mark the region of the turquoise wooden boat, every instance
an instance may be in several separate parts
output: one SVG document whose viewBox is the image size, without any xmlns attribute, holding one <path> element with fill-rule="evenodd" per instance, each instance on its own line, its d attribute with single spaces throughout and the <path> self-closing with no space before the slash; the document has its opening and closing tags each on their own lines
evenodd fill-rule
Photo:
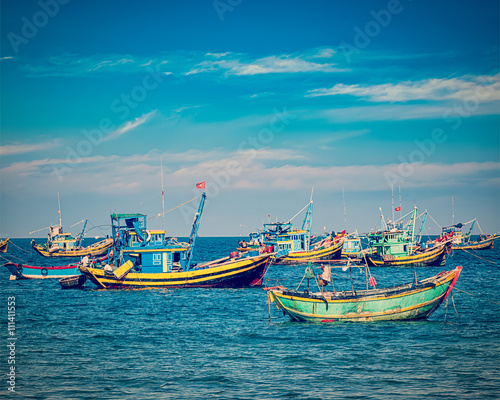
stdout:
<svg viewBox="0 0 500 400">
<path fill-rule="evenodd" d="M 277 306 L 294 321 L 319 322 L 329 322 L 348 321 L 355 322 L 395 320 L 422 320 L 430 316 L 449 295 L 459 277 L 462 268 L 460 266 L 449 272 L 444 271 L 437 275 L 420 281 L 381 289 L 372 289 L 345 291 L 323 291 L 315 292 L 290 290 L 283 287 L 267 288 L 269 301 L 275 301 Z"/>
</svg>

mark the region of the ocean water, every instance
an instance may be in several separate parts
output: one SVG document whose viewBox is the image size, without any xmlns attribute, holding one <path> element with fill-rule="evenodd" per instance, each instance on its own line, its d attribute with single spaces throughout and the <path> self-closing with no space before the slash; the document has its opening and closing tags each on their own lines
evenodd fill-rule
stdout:
<svg viewBox="0 0 500 400">
<path fill-rule="evenodd" d="M 500 255 L 498 244 L 495 249 L 471 254 L 455 251 L 445 267 L 416 268 L 418 277 L 423 278 L 462 264 L 464 268 L 451 297 L 426 321 L 398 322 L 312 324 L 292 322 L 271 304 L 270 321 L 266 294 L 262 289 L 198 289 L 110 291 L 96 290 L 90 281 L 84 290 L 62 290 L 57 280 L 9 281 L 8 269 L 0 268 L 2 339 L 0 357 L 1 374 L 0 397 L 15 397 L 9 390 L 9 367 L 15 366 L 15 393 L 19 398 L 50 399 L 393 399 L 499 399 L 500 394 Z M 196 254 L 197 261 L 215 259 L 226 255 L 236 247 L 239 238 L 198 238 Z M 47 260 L 30 251 L 28 239 L 12 239 L 7 254 L 0 254 L 8 259 L 34 265 L 65 264 L 60 260 Z M 305 266 L 271 266 L 266 275 L 272 285 L 277 281 L 294 289 L 302 278 Z M 379 287 L 413 280 L 414 268 L 371 268 Z M 12 353 L 7 345 L 12 341 L 8 334 L 8 298 L 15 298 L 15 364 L 8 364 Z M 334 276 L 336 288 L 349 288 L 348 272 L 337 272 Z M 352 275 L 363 284 L 365 276 L 355 268 Z"/>
</svg>

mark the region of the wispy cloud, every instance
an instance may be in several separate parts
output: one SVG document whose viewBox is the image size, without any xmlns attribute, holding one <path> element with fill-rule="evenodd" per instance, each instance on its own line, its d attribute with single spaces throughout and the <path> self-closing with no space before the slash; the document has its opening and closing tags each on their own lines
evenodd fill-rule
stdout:
<svg viewBox="0 0 500 400">
<path fill-rule="evenodd" d="M 362 98 L 372 102 L 405 102 L 415 100 L 429 100 L 433 101 L 448 100 L 474 100 L 478 102 L 486 102 L 500 99 L 500 74 L 492 76 L 463 76 L 459 78 L 441 79 L 429 79 L 417 81 L 408 81 L 397 83 L 391 83 L 375 85 L 363 85 L 357 84 L 351 85 L 337 84 L 331 88 L 321 88 L 308 91 L 307 97 L 329 96 L 342 95 L 349 95 Z"/>
<path fill-rule="evenodd" d="M 220 57 L 215 60 L 212 59 L 203 61 L 186 73 L 188 75 L 218 71 L 224 71 L 225 75 L 234 75 L 238 76 L 285 73 L 330 72 L 341 72 L 346 70 L 342 68 L 338 68 L 335 63 L 327 63 L 315 62 L 307 60 L 306 56 L 298 55 L 275 55 L 253 60 L 238 54 L 230 53 Z"/>
<path fill-rule="evenodd" d="M 116 139 L 120 137 L 127 132 L 132 130 L 149 121 L 153 117 L 157 110 L 154 110 L 150 112 L 132 120 L 127 122 L 108 135 L 103 138 L 103 141 L 107 141 Z"/>
<path fill-rule="evenodd" d="M 35 152 L 42 151 L 55 147 L 59 144 L 58 141 L 54 141 L 42 143 L 32 144 L 19 144 L 19 143 L 8 145 L 4 145 L 0 146 L 0 155 L 5 156 L 14 155 L 18 155 Z"/>
</svg>

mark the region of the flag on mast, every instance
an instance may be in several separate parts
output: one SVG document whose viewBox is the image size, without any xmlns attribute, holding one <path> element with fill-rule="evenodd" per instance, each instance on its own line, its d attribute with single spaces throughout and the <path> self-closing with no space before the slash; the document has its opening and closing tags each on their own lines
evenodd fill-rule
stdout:
<svg viewBox="0 0 500 400">
<path fill-rule="evenodd" d="M 399 206 L 395 208 L 395 211 L 401 211 L 401 207 Z"/>
<path fill-rule="evenodd" d="M 201 181 L 203 182 L 199 182 L 196 184 L 196 188 L 199 189 L 204 189 L 205 187 L 205 181 Z"/>
</svg>

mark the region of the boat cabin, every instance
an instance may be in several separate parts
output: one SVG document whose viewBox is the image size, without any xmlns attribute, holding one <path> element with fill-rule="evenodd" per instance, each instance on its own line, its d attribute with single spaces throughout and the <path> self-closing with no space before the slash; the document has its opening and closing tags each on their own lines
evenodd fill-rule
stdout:
<svg viewBox="0 0 500 400">
<path fill-rule="evenodd" d="M 125 261 L 130 260 L 134 261 L 135 269 L 144 273 L 155 273 L 181 271 L 185 271 L 187 267 L 189 258 L 189 253 L 192 247 L 187 243 L 179 243 L 176 238 L 166 237 L 164 230 L 147 230 L 146 221 L 146 215 L 142 214 L 111 214 L 112 228 L 112 232 L 116 254 L 122 254 Z"/>
</svg>

